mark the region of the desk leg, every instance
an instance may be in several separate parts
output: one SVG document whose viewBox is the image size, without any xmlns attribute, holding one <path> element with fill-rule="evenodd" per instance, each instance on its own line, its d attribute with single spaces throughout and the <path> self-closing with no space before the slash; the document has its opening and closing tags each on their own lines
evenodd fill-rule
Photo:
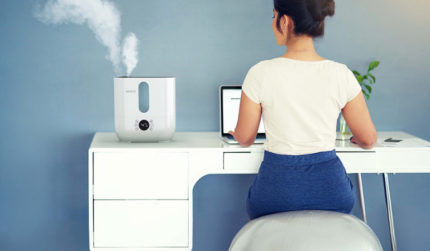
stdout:
<svg viewBox="0 0 430 251">
<path fill-rule="evenodd" d="M 367 224 L 366 210 L 365 207 L 364 193 L 363 191 L 362 180 L 361 173 L 357 173 L 357 180 L 359 191 L 360 200 L 362 216 L 363 221 Z"/>
<path fill-rule="evenodd" d="M 389 223 L 389 227 L 391 240 L 391 247 L 392 251 L 397 251 L 397 247 L 396 243 L 394 226 L 392 209 L 390 193 L 389 184 L 388 174 L 387 173 L 383 173 L 383 177 L 385 193 L 386 205 L 388 219 Z"/>
</svg>

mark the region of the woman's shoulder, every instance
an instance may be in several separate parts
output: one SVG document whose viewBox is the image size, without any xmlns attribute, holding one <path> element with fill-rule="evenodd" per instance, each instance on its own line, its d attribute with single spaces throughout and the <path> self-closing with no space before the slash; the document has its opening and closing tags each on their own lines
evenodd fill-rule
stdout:
<svg viewBox="0 0 430 251">
<path fill-rule="evenodd" d="M 257 76 L 263 74 L 263 72 L 265 72 L 268 67 L 267 67 L 270 60 L 262 60 L 250 67 L 247 74 L 249 76 Z"/>
<path fill-rule="evenodd" d="M 266 59 L 268 60 L 264 60 L 260 61 L 252 66 L 250 69 L 258 70 L 263 69 L 263 68 L 268 66 L 269 64 L 270 66 L 271 60 L 272 59 Z"/>
<path fill-rule="evenodd" d="M 327 60 L 328 62 L 328 64 L 332 65 L 334 67 L 338 68 L 342 70 L 346 70 L 349 69 L 347 65 L 341 62 L 340 62 L 333 60 Z"/>
<path fill-rule="evenodd" d="M 266 59 L 268 60 L 263 60 L 256 64 L 257 65 L 265 66 L 270 65 L 278 65 L 282 63 L 288 64 L 301 65 L 307 66 L 312 65 L 326 65 L 334 67 L 344 68 L 348 66 L 340 62 L 326 58 L 322 60 L 312 61 L 308 61 L 289 58 L 283 57 L 274 57 L 276 58 Z"/>
<path fill-rule="evenodd" d="M 314 66 L 325 67 L 329 70 L 331 69 L 337 73 L 341 73 L 350 71 L 349 67 L 345 64 L 337 61 L 328 59 L 317 61 L 304 61 L 286 58 L 278 57 L 273 58 L 260 61 L 252 66 L 249 71 L 255 74 L 260 73 L 266 72 L 270 72 L 275 69 L 281 67 L 291 66 L 294 68 L 303 66 L 304 68 L 314 65 Z"/>
<path fill-rule="evenodd" d="M 274 58 L 270 59 L 268 59 L 260 61 L 252 66 L 250 67 L 249 72 L 255 74 L 264 72 L 268 69 L 269 69 L 273 68 L 274 64 L 276 64 L 273 60 Z"/>
</svg>

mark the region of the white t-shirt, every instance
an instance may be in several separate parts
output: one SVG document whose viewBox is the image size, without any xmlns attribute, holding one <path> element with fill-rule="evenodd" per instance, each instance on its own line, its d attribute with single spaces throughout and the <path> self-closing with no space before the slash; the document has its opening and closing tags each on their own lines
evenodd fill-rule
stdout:
<svg viewBox="0 0 430 251">
<path fill-rule="evenodd" d="M 271 152 L 281 154 L 300 155 L 332 150 L 335 148 L 337 118 L 345 105 L 359 94 L 361 87 L 352 72 L 346 65 L 331 60 L 311 61 L 304 61 L 280 57 L 262 61 L 252 67 L 247 74 L 243 84 L 242 89 L 249 99 L 262 106 L 262 113 L 266 136 L 266 141 L 264 145 L 264 149 Z"/>
</svg>

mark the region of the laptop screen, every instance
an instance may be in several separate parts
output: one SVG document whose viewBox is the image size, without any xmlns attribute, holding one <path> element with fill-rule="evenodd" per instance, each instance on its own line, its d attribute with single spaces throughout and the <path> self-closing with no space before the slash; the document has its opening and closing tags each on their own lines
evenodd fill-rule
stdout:
<svg viewBox="0 0 430 251">
<path fill-rule="evenodd" d="M 227 134 L 230 130 L 234 131 L 237 123 L 239 113 L 241 94 L 241 86 L 221 86 L 221 118 L 222 134 Z M 265 132 L 262 117 L 258 129 L 258 134 L 264 134 Z"/>
</svg>

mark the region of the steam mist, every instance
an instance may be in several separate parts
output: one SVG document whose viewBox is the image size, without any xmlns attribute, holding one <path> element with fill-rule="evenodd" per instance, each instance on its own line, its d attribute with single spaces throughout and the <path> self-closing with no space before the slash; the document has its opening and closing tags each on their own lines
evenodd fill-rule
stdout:
<svg viewBox="0 0 430 251">
<path fill-rule="evenodd" d="M 108 0 L 48 0 L 43 7 L 39 6 L 36 8 L 35 17 L 46 24 L 63 24 L 72 23 L 80 25 L 86 24 L 94 33 L 98 41 L 108 48 L 108 52 L 107 59 L 112 62 L 116 75 L 123 75 L 123 64 L 126 68 L 127 76 L 129 76 L 137 64 L 138 60 L 138 50 L 137 52 L 138 40 L 134 33 L 129 33 L 123 42 L 121 52 L 121 22 L 120 13 L 116 8 L 113 3 Z"/>
<path fill-rule="evenodd" d="M 125 39 L 124 40 L 122 52 L 122 56 L 123 62 L 126 66 L 127 70 L 127 76 L 130 76 L 131 73 L 133 69 L 134 69 L 138 62 L 137 57 L 137 52 L 138 40 L 135 35 L 134 33 L 129 33 Z"/>
</svg>

